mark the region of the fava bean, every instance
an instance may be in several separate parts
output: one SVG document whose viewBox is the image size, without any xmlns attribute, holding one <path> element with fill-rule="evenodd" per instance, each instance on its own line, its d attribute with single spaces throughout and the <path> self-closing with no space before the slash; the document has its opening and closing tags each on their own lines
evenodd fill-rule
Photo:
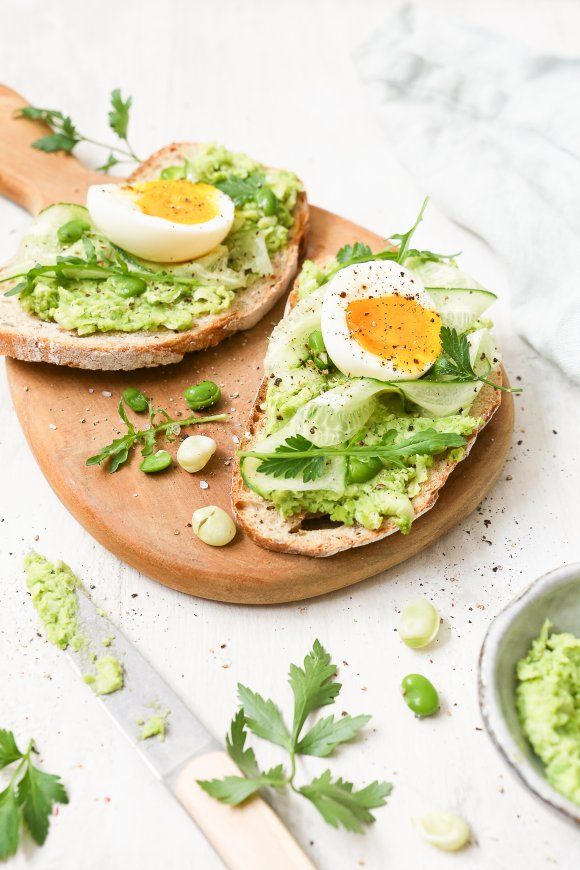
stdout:
<svg viewBox="0 0 580 870">
<path fill-rule="evenodd" d="M 211 406 L 218 402 L 221 396 L 221 391 L 218 385 L 210 381 L 203 381 L 195 385 L 188 387 L 184 392 L 184 397 L 190 409 L 195 410 L 200 410 Z"/>
<path fill-rule="evenodd" d="M 259 207 L 266 216 L 275 216 L 278 210 L 278 201 L 273 191 L 267 187 L 262 187 L 257 192 L 255 199 Z"/>
<path fill-rule="evenodd" d="M 90 231 L 90 224 L 80 219 L 75 219 L 63 224 L 57 231 L 57 235 L 59 242 L 64 245 L 69 245 L 73 244 L 81 238 L 85 232 Z"/>
<path fill-rule="evenodd" d="M 432 715 L 439 709 L 439 697 L 437 691 L 431 682 L 425 676 L 418 674 L 409 674 L 403 678 L 401 685 L 404 698 L 407 705 L 415 715 L 422 718 Z"/>
<path fill-rule="evenodd" d="M 361 459 L 354 457 L 348 458 L 347 483 L 363 483 L 375 477 L 384 467 L 382 461 L 377 457 L 370 457 Z"/>
<path fill-rule="evenodd" d="M 115 277 L 114 284 L 116 293 L 123 298 L 131 298 L 139 296 L 143 294 L 147 288 L 147 285 L 145 281 L 137 276 L 128 275 L 124 276 Z"/>
<path fill-rule="evenodd" d="M 439 630 L 440 622 L 439 614 L 433 605 L 426 598 L 420 598 L 406 605 L 402 612 L 399 630 L 400 637 L 407 646 L 417 649 L 427 646 L 435 639 Z"/>
<path fill-rule="evenodd" d="M 236 531 L 236 527 L 231 517 L 222 509 L 216 506 L 206 506 L 195 511 L 192 517 L 192 528 L 197 537 L 205 543 L 211 546 L 225 546 L 235 537 Z"/>
<path fill-rule="evenodd" d="M 165 450 L 160 450 L 155 453 L 144 458 L 140 465 L 140 470 L 146 473 L 156 473 L 167 469 L 172 463 L 172 458 L 170 453 Z"/>
<path fill-rule="evenodd" d="M 468 825 L 460 816 L 448 811 L 435 811 L 414 820 L 414 825 L 423 838 L 431 844 L 444 851 L 456 851 L 465 846 L 470 837 L 470 830 Z"/>
<path fill-rule="evenodd" d="M 134 412 L 141 413 L 147 411 L 149 407 L 149 401 L 146 395 L 136 388 L 134 387 L 130 387 L 125 389 L 122 395 L 124 401 Z"/>
</svg>

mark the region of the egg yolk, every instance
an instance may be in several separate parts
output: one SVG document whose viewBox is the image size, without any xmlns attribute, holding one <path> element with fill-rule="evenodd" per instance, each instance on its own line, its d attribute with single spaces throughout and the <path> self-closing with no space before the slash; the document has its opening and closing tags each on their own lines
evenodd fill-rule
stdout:
<svg viewBox="0 0 580 870">
<path fill-rule="evenodd" d="M 395 294 L 387 296 L 350 301 L 346 310 L 347 324 L 351 335 L 361 347 L 389 362 L 393 369 L 407 373 L 414 373 L 419 368 L 424 369 L 428 363 L 433 363 L 441 352 L 440 332 L 441 320 L 437 312 L 424 308 L 414 299 Z"/>
<path fill-rule="evenodd" d="M 219 191 L 211 185 L 203 183 L 196 183 L 183 179 L 181 180 L 156 180 L 133 185 L 130 189 L 138 194 L 136 201 L 140 209 L 144 214 L 161 218 L 178 224 L 198 224 L 207 222 L 219 215 L 219 205 L 218 201 Z"/>
</svg>

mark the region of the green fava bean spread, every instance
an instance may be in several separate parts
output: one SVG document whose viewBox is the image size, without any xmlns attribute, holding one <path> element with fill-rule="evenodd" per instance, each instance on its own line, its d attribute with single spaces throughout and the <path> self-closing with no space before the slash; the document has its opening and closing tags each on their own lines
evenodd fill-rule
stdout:
<svg viewBox="0 0 580 870">
<path fill-rule="evenodd" d="M 189 408 L 193 410 L 200 410 L 214 405 L 221 398 L 221 391 L 218 385 L 210 381 L 203 381 L 198 384 L 188 387 L 183 394 Z"/>
<path fill-rule="evenodd" d="M 403 678 L 401 686 L 404 698 L 407 705 L 417 717 L 425 717 L 435 714 L 439 708 L 439 697 L 437 691 L 431 682 L 425 676 L 418 674 L 409 674 Z"/>
</svg>

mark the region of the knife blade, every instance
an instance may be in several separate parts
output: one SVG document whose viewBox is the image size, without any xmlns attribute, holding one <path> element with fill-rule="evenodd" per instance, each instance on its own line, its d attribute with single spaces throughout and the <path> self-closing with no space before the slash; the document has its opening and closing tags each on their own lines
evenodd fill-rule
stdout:
<svg viewBox="0 0 580 870">
<path fill-rule="evenodd" d="M 209 796 L 197 783 L 198 779 L 220 778 L 231 775 L 240 776 L 241 772 L 205 727 L 128 639 L 90 599 L 79 587 L 78 592 L 79 618 L 82 634 L 88 642 L 79 650 L 66 649 L 69 661 L 82 677 L 94 668 L 91 655 L 113 655 L 123 666 L 124 687 L 113 693 L 95 696 L 151 770 L 164 784 L 183 806 L 230 870 L 315 870 L 314 866 L 269 805 L 256 795 L 238 808 L 223 804 Z M 164 740 L 154 737 L 142 741 L 138 721 L 146 718 L 156 711 L 168 711 L 167 732 Z M 110 646 L 103 647 L 103 638 L 111 638 Z"/>
</svg>

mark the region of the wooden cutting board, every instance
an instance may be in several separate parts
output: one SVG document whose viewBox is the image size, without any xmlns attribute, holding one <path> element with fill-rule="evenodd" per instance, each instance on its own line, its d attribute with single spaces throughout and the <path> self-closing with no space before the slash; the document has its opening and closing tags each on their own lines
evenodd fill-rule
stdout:
<svg viewBox="0 0 580 870">
<path fill-rule="evenodd" d="M 266 604 L 299 600 L 343 588 L 399 564 L 429 546 L 468 516 L 492 487 L 502 469 L 513 431 L 513 400 L 507 393 L 494 419 L 481 434 L 469 458 L 454 471 L 435 507 L 416 522 L 410 535 L 395 534 L 379 542 L 325 559 L 278 554 L 259 548 L 240 532 L 229 546 L 219 549 L 208 548 L 195 537 L 189 524 L 195 508 L 214 503 L 231 512 L 229 492 L 234 440 L 243 435 L 247 413 L 261 379 L 263 357 L 270 330 L 283 314 L 283 301 L 251 331 L 234 336 L 214 349 L 190 355 L 178 365 L 129 373 L 91 372 L 42 364 L 6 361 L 15 409 L 27 439 L 44 475 L 62 502 L 88 532 L 117 556 L 150 577 L 189 594 L 234 603 Z M 224 399 L 215 410 L 231 412 L 230 422 L 197 429 L 215 438 L 219 449 L 204 471 L 192 476 L 179 468 L 151 477 L 139 471 L 137 458 L 113 476 L 98 467 L 85 467 L 85 460 L 119 433 L 116 408 L 123 389 L 134 384 L 168 410 L 186 410 L 182 397 L 183 388 L 205 378 L 221 384 Z M 40 134 L 38 124 L 13 120 L 12 113 L 25 102 L 10 90 L 0 87 L 0 192 L 34 213 L 55 200 L 83 202 L 87 186 L 99 178 L 70 156 L 44 154 L 30 149 L 30 142 Z M 312 208 L 308 257 L 331 255 L 343 244 L 357 240 L 377 246 L 381 240 L 377 235 L 322 209 Z"/>
</svg>

